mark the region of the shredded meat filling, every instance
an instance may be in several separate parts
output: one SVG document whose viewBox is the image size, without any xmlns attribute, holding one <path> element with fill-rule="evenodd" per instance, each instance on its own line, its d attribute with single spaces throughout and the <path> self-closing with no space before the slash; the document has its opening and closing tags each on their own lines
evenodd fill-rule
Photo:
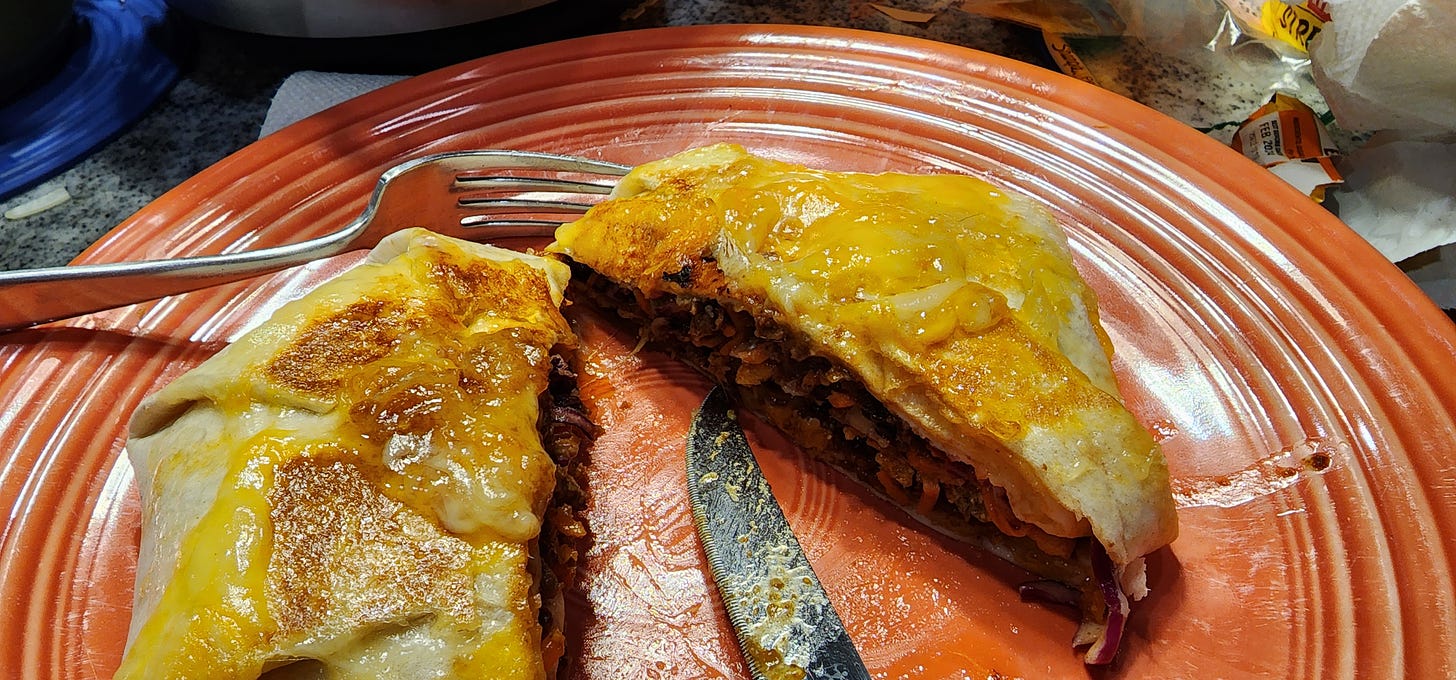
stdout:
<svg viewBox="0 0 1456 680">
<path fill-rule="evenodd" d="M 548 390 L 541 395 L 538 427 L 544 447 L 556 464 L 555 487 L 543 521 L 537 548 L 543 568 L 539 568 L 540 621 L 543 638 L 543 660 L 549 678 L 564 675 L 565 641 L 562 603 L 564 590 L 573 584 L 587 531 L 583 521 L 586 493 L 583 487 L 588 448 L 595 435 L 595 428 L 588 418 L 577 390 L 576 376 L 567 361 L 558 354 L 553 354 Z"/>
<path fill-rule="evenodd" d="M 1085 580 L 1085 540 L 1054 537 L 1016 519 L 1002 490 L 979 478 L 971 466 L 945 457 L 886 408 L 840 365 L 812 352 L 808 343 L 787 327 L 703 296 L 667 293 L 650 296 L 621 287 L 586 267 L 574 263 L 573 285 L 588 299 L 639 325 L 647 340 L 660 344 L 666 351 L 704 372 L 735 395 L 736 400 L 761 414 L 803 448 L 880 490 L 890 499 L 1032 571 L 1067 583 Z M 689 280 L 716 268 L 706 264 L 680 278 Z"/>
</svg>

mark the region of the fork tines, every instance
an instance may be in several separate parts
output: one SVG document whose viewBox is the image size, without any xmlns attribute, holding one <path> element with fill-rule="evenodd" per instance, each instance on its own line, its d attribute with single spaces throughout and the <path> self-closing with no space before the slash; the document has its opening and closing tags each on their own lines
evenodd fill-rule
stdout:
<svg viewBox="0 0 1456 680">
<path fill-rule="evenodd" d="M 564 221 L 545 216 L 582 214 L 615 188 L 613 182 L 521 175 L 461 175 L 456 177 L 452 192 L 458 193 L 457 205 L 472 214 L 460 220 L 463 227 L 494 226 L 555 227 Z"/>
</svg>

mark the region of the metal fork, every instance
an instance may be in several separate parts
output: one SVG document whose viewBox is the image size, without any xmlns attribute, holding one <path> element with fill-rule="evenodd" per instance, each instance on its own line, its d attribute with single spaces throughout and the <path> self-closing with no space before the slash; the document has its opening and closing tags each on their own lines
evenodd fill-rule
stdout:
<svg viewBox="0 0 1456 680">
<path fill-rule="evenodd" d="M 564 199 L 579 195 L 606 195 L 629 167 L 613 163 L 545 153 L 507 150 L 480 150 L 440 153 L 407 161 L 384 171 L 360 217 L 338 231 L 302 242 L 228 254 L 0 272 L 0 333 L 47 322 L 251 278 L 348 251 L 373 247 L 386 235 L 413 226 L 426 226 L 454 236 L 502 236 L 496 228 L 513 227 L 542 231 L 560 224 L 559 220 L 539 219 L 541 215 L 582 213 L 594 203 Z M 532 175 L 481 175 L 496 171 L 530 171 Z M 583 180 L 552 176 L 586 176 Z"/>
</svg>

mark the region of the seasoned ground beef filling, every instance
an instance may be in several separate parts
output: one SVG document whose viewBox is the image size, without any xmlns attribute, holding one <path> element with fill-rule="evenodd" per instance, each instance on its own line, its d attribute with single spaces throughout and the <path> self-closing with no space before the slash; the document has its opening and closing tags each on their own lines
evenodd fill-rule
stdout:
<svg viewBox="0 0 1456 680">
<path fill-rule="evenodd" d="M 587 532 L 583 522 L 586 494 L 583 488 L 587 450 L 596 433 L 578 393 L 576 375 L 565 358 L 554 353 L 548 389 L 541 396 L 538 426 L 544 448 L 556 464 L 555 488 L 542 524 L 537 546 L 539 595 L 542 603 L 538 613 L 543 635 L 543 652 L 549 678 L 564 675 L 564 589 L 572 585 Z"/>
<path fill-rule="evenodd" d="M 1090 586 L 1087 540 L 1052 537 L 1015 520 L 1000 489 L 979 479 L 970 465 L 946 459 L 877 400 L 846 369 L 810 350 L 808 343 L 788 328 L 705 296 L 665 292 L 650 297 L 622 287 L 582 265 L 573 263 L 572 292 L 638 325 L 646 338 L 677 358 L 701 370 L 732 393 L 736 401 L 764 417 L 806 451 L 856 477 L 904 507 L 911 508 L 938 527 L 1044 577 L 1065 583 Z M 703 271 L 686 270 L 663 278 L 679 289 L 703 289 Z"/>
</svg>

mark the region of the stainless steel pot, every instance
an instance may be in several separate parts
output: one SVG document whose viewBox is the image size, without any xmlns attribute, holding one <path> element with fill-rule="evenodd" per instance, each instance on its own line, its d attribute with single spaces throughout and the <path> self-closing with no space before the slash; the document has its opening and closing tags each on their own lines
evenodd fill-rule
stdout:
<svg viewBox="0 0 1456 680">
<path fill-rule="evenodd" d="M 167 0 L 172 6 L 194 18 L 229 29 L 271 36 L 306 38 L 352 38 L 407 34 L 475 23 L 519 12 L 549 3 L 553 0 Z"/>
</svg>

